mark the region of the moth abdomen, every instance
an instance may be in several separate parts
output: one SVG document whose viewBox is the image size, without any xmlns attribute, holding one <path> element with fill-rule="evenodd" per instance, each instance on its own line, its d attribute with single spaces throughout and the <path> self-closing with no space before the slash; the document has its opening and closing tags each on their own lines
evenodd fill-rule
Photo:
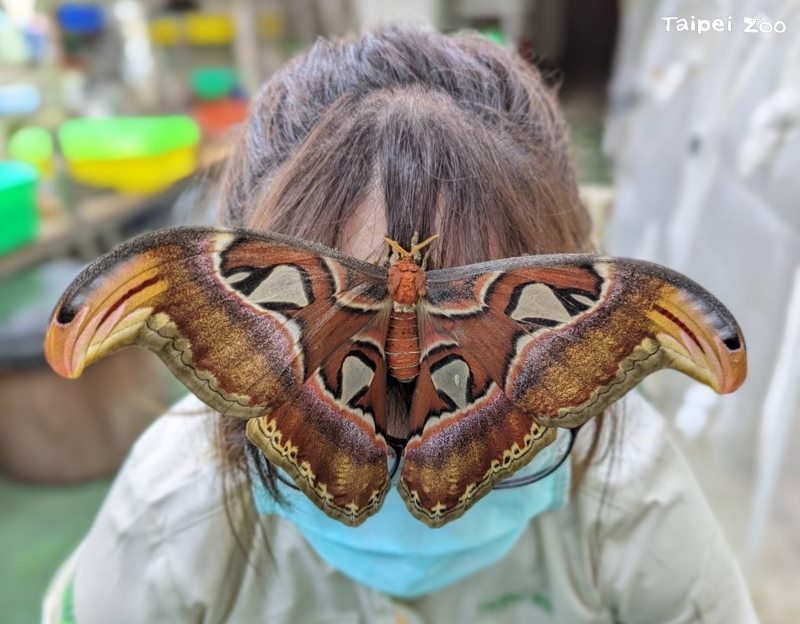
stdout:
<svg viewBox="0 0 800 624">
<path fill-rule="evenodd" d="M 390 316 L 387 334 L 385 351 L 388 370 L 393 377 L 401 382 L 411 382 L 419 375 L 419 361 L 420 351 L 416 312 L 406 312 L 392 311 Z"/>
</svg>

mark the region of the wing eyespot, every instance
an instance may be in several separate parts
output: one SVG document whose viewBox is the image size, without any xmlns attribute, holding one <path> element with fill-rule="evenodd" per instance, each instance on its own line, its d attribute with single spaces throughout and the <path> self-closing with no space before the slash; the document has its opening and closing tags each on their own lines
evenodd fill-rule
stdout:
<svg viewBox="0 0 800 624">
<path fill-rule="evenodd" d="M 56 321 L 62 325 L 66 325 L 72 322 L 77 315 L 78 310 L 77 306 L 73 306 L 65 302 L 60 308 L 56 316 Z"/>
<path fill-rule="evenodd" d="M 723 340 L 723 342 L 728 349 L 732 351 L 735 351 L 741 348 L 741 342 L 737 336 L 733 336 Z"/>
</svg>

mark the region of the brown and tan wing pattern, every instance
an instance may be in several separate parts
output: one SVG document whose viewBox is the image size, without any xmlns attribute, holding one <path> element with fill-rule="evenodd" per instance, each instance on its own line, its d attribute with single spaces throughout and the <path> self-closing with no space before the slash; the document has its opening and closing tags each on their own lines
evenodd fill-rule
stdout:
<svg viewBox="0 0 800 624">
<path fill-rule="evenodd" d="M 358 525 L 380 508 L 390 485 L 388 476 L 385 415 L 386 411 L 386 369 L 383 345 L 388 324 L 388 312 L 379 314 L 373 322 L 346 342 L 308 378 L 292 399 L 268 414 L 249 420 L 247 428 L 248 438 L 261 448 L 269 459 L 293 476 L 297 485 L 327 514 L 351 526 Z"/>
<path fill-rule="evenodd" d="M 578 427 L 624 394 L 649 373 L 667 366 L 681 371 L 721 392 L 732 392 L 742 383 L 746 372 L 744 341 L 735 320 L 719 301 L 688 278 L 659 266 L 639 261 L 588 256 L 559 255 L 525 257 L 427 273 L 427 296 L 418 306 L 421 347 L 421 373 L 410 416 L 411 439 L 408 443 L 399 488 L 413 514 L 434 526 L 459 516 L 498 481 L 525 463 L 553 439 L 550 427 Z"/>
<path fill-rule="evenodd" d="M 176 228 L 145 235 L 120 246 L 86 269 L 72 284 L 55 309 L 46 338 L 46 356 L 52 367 L 64 377 L 77 377 L 87 365 L 128 344 L 152 349 L 193 393 L 221 414 L 259 420 L 247 430 L 271 460 L 288 470 L 315 502 L 328 512 L 360 521 L 378 508 L 387 484 L 386 449 L 382 434 L 385 423 L 385 373 L 381 341 L 391 303 L 386 292 L 386 270 L 353 259 L 326 248 L 286 237 L 212 228 Z"/>
<path fill-rule="evenodd" d="M 410 414 L 410 424 L 414 432 L 407 443 L 398 488 L 411 513 L 430 526 L 440 526 L 460 516 L 476 501 L 488 492 L 493 484 L 509 475 L 527 463 L 543 448 L 555 441 L 556 429 L 539 424 L 514 406 L 498 383 L 487 374 L 485 360 L 492 357 L 490 353 L 473 354 L 453 345 L 443 345 L 428 351 L 422 362 Z"/>
</svg>

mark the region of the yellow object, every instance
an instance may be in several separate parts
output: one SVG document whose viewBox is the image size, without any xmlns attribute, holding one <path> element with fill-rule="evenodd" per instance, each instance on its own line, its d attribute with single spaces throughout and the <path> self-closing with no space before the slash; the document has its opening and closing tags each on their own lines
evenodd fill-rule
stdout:
<svg viewBox="0 0 800 624">
<path fill-rule="evenodd" d="M 230 16 L 223 14 L 201 13 L 193 13 L 187 15 L 185 19 L 186 36 L 190 43 L 196 45 L 224 45 L 231 42 L 234 36 L 234 23 Z"/>
<path fill-rule="evenodd" d="M 196 167 L 196 146 L 187 146 L 154 156 L 103 160 L 68 161 L 67 166 L 70 174 L 74 179 L 89 185 L 112 188 L 123 193 L 136 194 L 154 193 L 166 188 L 178 180 L 193 173 Z"/>
<path fill-rule="evenodd" d="M 177 45 L 182 37 L 181 32 L 181 26 L 177 19 L 172 18 L 162 17 L 151 20 L 150 27 L 150 35 L 153 42 L 157 45 L 166 47 Z"/>
<path fill-rule="evenodd" d="M 73 119 L 62 123 L 58 130 L 59 142 L 71 176 L 78 181 L 96 186 L 113 188 L 121 192 L 137 194 L 157 192 L 193 172 L 196 164 L 195 149 L 200 137 L 199 126 L 188 116 L 173 115 L 156 117 L 122 117 Z"/>
<path fill-rule="evenodd" d="M 43 179 L 51 178 L 54 173 L 54 162 L 52 156 L 51 158 L 37 161 L 30 162 L 38 171 Z"/>
<path fill-rule="evenodd" d="M 260 36 L 266 40 L 274 40 L 283 37 L 285 26 L 283 16 L 276 12 L 270 12 L 259 15 L 257 19 L 257 29 Z"/>
</svg>

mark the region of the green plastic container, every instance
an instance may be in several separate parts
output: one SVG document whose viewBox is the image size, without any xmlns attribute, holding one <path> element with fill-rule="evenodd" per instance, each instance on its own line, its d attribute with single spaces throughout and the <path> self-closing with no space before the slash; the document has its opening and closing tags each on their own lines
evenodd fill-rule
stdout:
<svg viewBox="0 0 800 624">
<path fill-rule="evenodd" d="M 71 120 L 62 124 L 58 132 L 59 141 L 67 163 L 67 169 L 72 179 L 91 186 L 114 189 L 118 192 L 136 194 L 151 194 L 162 190 L 196 171 L 196 146 L 200 137 L 199 127 L 191 118 L 184 116 L 162 117 L 127 117 Z"/>
<path fill-rule="evenodd" d="M 500 29 L 495 28 L 483 29 L 485 30 L 480 31 L 480 34 L 495 43 L 501 46 L 507 46 L 508 43 L 504 34 Z"/>
<path fill-rule="evenodd" d="M 8 143 L 8 154 L 12 159 L 34 165 L 43 176 L 52 174 L 53 144 L 53 139 L 49 131 L 40 127 L 24 127 L 13 134 Z"/>
<path fill-rule="evenodd" d="M 36 205 L 36 187 L 38 180 L 37 170 L 32 166 L 26 163 L 11 161 L 0 162 L 0 254 L 8 252 L 31 241 L 35 238 L 39 221 Z"/>
<path fill-rule="evenodd" d="M 111 160 L 135 158 L 144 158 L 163 154 L 170 151 L 196 145 L 200 137 L 200 131 L 197 125 L 191 118 L 184 116 L 165 116 L 161 117 L 126 117 L 74 119 L 63 123 L 58 130 L 58 140 L 65 157 L 71 161 L 82 161 Z"/>
<path fill-rule="evenodd" d="M 190 83 L 192 91 L 196 97 L 202 100 L 217 100 L 227 97 L 236 87 L 238 83 L 238 78 L 235 70 L 229 67 L 205 67 L 192 70 L 190 77 Z"/>
</svg>

